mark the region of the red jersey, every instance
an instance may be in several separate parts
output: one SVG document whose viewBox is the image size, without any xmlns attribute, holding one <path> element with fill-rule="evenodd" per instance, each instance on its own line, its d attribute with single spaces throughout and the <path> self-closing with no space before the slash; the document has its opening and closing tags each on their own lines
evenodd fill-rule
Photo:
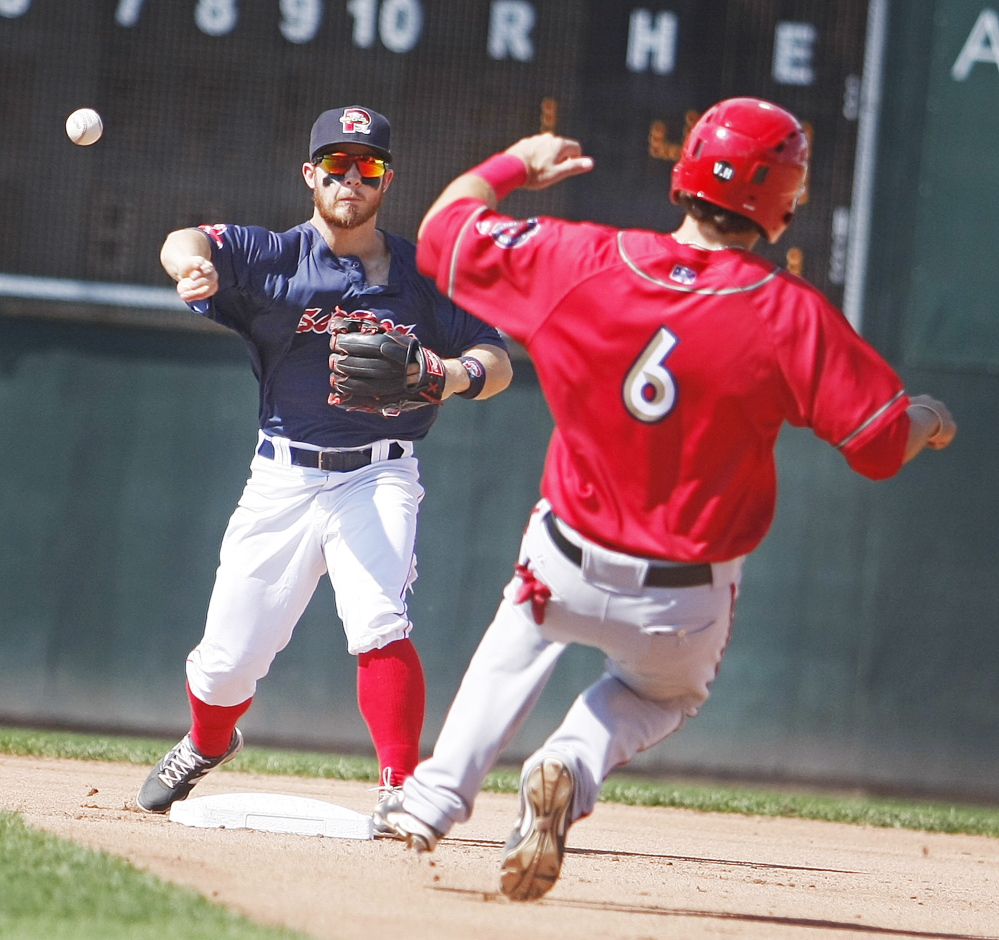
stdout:
<svg viewBox="0 0 999 940">
<path fill-rule="evenodd" d="M 523 343 L 533 360 L 555 424 L 540 488 L 558 516 L 586 537 L 615 550 L 639 556 L 695 562 L 725 561 L 752 551 L 772 523 L 776 494 L 774 447 L 783 422 L 806 427 L 841 451 L 854 470 L 876 479 L 893 475 L 900 468 L 909 429 L 908 398 L 896 373 L 815 288 L 755 254 L 738 249 L 710 251 L 681 244 L 669 235 L 546 218 L 511 220 L 476 200 L 462 199 L 441 210 L 427 225 L 418 248 L 418 264 L 454 302 Z"/>
</svg>

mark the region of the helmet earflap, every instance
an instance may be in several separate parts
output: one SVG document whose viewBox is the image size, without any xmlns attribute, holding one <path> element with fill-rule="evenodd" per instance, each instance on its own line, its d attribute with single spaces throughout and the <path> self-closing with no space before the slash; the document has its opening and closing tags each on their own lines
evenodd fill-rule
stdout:
<svg viewBox="0 0 999 940">
<path fill-rule="evenodd" d="M 750 219 L 758 225 L 773 244 L 791 221 L 804 186 L 808 165 L 808 143 L 803 127 L 793 115 L 776 105 L 756 98 L 732 98 L 713 105 L 690 131 L 672 175 L 671 198 L 675 203 L 680 192 L 685 192 Z"/>
</svg>

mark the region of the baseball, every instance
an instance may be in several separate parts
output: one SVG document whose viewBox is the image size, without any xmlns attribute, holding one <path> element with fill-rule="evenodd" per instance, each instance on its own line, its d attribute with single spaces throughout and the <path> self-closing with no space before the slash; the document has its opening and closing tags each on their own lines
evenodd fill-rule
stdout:
<svg viewBox="0 0 999 940">
<path fill-rule="evenodd" d="M 101 117 L 95 110 L 88 108 L 80 108 L 70 114 L 66 122 L 66 133 L 72 142 L 80 146 L 88 146 L 99 140 L 103 132 L 103 123 Z"/>
</svg>

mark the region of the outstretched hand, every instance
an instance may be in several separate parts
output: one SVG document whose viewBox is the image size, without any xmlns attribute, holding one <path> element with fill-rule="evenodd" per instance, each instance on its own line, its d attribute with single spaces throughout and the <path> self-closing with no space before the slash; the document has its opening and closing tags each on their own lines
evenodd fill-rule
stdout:
<svg viewBox="0 0 999 940">
<path fill-rule="evenodd" d="M 518 188 L 533 190 L 543 190 L 568 178 L 591 171 L 594 166 L 593 158 L 582 155 L 581 145 L 574 140 L 545 133 L 522 139 L 508 148 L 504 153 L 515 157 L 523 163 L 527 172 L 526 180 Z M 448 185 L 426 213 L 420 227 L 417 240 L 422 241 L 428 222 L 444 208 L 461 199 L 469 198 L 481 200 L 495 210 L 500 199 L 490 183 L 473 169 L 459 176 Z M 511 185 L 507 193 L 516 187 Z"/>
<path fill-rule="evenodd" d="M 176 289 L 180 298 L 186 302 L 191 302 L 208 299 L 218 291 L 218 274 L 212 262 L 203 258 L 193 257 L 186 263 L 181 266 L 181 270 L 186 271 L 178 281 Z"/>
<path fill-rule="evenodd" d="M 910 421 L 909 433 L 903 459 L 903 464 L 912 459 L 925 448 L 940 450 L 948 446 L 953 440 L 957 431 L 956 423 L 946 406 L 941 402 L 927 395 L 911 395 L 907 411 Z"/>
<path fill-rule="evenodd" d="M 924 446 L 936 450 L 943 449 L 951 443 L 957 432 L 956 423 L 949 410 L 942 402 L 924 394 L 910 396 L 909 414 L 912 424 L 920 426 L 920 434 L 925 440 Z"/>
<path fill-rule="evenodd" d="M 504 151 L 521 159 L 527 167 L 527 179 L 522 188 L 533 190 L 545 189 L 566 179 L 591 171 L 594 166 L 593 158 L 582 155 L 582 148 L 578 141 L 546 133 L 521 139 Z"/>
</svg>

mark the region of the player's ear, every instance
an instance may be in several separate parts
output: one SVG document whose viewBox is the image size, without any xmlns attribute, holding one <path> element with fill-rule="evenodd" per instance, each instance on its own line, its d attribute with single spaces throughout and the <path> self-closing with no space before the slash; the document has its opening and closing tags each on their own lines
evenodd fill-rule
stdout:
<svg viewBox="0 0 999 940">
<path fill-rule="evenodd" d="M 310 162 L 305 162 L 302 167 L 303 176 L 308 187 L 311 189 L 315 190 L 316 186 L 316 167 Z"/>
<path fill-rule="evenodd" d="M 382 178 L 381 190 L 383 194 L 387 191 L 394 176 L 394 172 L 392 169 L 388 168 Z"/>
</svg>

